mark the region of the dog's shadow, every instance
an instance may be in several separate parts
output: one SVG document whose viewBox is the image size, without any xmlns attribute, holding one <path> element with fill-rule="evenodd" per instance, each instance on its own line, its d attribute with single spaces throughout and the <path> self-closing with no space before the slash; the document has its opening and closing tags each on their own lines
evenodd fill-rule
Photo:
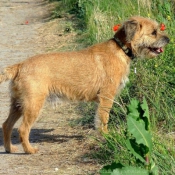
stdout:
<svg viewBox="0 0 175 175">
<path fill-rule="evenodd" d="M 71 135 L 69 136 L 65 135 L 51 134 L 51 132 L 55 129 L 31 129 L 30 136 L 30 143 L 39 143 L 46 142 L 50 143 L 55 142 L 59 144 L 64 142 L 68 142 L 71 139 L 82 140 L 84 137 L 81 135 Z M 18 144 L 20 143 L 19 138 L 19 134 L 17 129 L 15 128 L 14 127 L 11 139 L 13 144 Z M 3 139 L 2 128 L 0 128 L 0 146 L 4 145 L 3 144 Z"/>
</svg>

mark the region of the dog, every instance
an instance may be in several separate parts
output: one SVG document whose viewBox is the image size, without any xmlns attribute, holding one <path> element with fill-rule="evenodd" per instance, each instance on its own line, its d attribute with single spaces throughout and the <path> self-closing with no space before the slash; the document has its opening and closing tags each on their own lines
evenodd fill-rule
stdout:
<svg viewBox="0 0 175 175">
<path fill-rule="evenodd" d="M 169 39 L 165 33 L 160 30 L 160 26 L 156 21 L 146 18 L 138 16 L 134 16 L 125 21 L 116 32 L 113 38 L 105 42 L 97 44 L 83 50 L 71 52 L 52 53 L 37 55 L 17 64 L 8 67 L 4 69 L 0 76 L 0 83 L 7 80 L 11 80 L 10 88 L 11 96 L 11 103 L 9 115 L 2 127 L 4 140 L 4 146 L 7 153 L 12 153 L 17 151 L 17 147 L 11 144 L 11 135 L 13 127 L 16 121 L 23 115 L 22 122 L 18 130 L 19 132 L 21 142 L 25 153 L 34 154 L 39 150 L 31 146 L 29 142 L 29 135 L 32 125 L 36 120 L 45 101 L 48 96 L 56 95 L 59 98 L 65 98 L 70 100 L 83 101 L 96 101 L 98 104 L 97 113 L 95 118 L 96 128 L 105 133 L 108 132 L 107 126 L 109 118 L 109 113 L 115 97 L 125 85 L 128 80 L 128 77 L 130 69 L 130 64 L 135 57 L 144 58 L 142 57 L 151 58 L 155 57 L 163 52 L 163 47 L 169 43 Z"/>
</svg>

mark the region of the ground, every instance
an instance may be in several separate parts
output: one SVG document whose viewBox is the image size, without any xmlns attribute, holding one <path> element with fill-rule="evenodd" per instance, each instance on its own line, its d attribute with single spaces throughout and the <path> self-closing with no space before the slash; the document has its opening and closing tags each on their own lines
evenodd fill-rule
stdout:
<svg viewBox="0 0 175 175">
<path fill-rule="evenodd" d="M 39 152 L 36 154 L 24 154 L 21 144 L 19 142 L 17 129 L 20 124 L 19 120 L 14 128 L 12 136 L 12 142 L 20 148 L 16 154 L 6 154 L 3 146 L 2 127 L 0 127 L 0 154 L 1 158 L 0 169 L 0 174 L 5 175 L 15 175 L 19 174 L 36 175 L 50 175 L 54 174 L 65 175 L 75 175 L 98 174 L 97 173 L 101 166 L 90 156 L 92 149 L 95 150 L 94 141 L 92 137 L 94 132 L 93 127 L 83 127 L 80 125 L 70 125 L 71 121 L 75 121 L 81 118 L 85 115 L 83 111 L 78 109 L 78 103 L 64 104 L 56 106 L 46 103 L 37 121 L 33 126 L 30 137 L 30 142 L 39 148 Z M 49 20 L 50 14 L 48 9 L 52 8 L 47 1 L 41 0 L 4 0 L 0 2 L 0 29 L 1 33 L 0 38 L 0 68 L 1 70 L 8 65 L 16 63 L 36 54 L 55 51 L 58 50 L 63 50 L 66 48 L 70 50 L 75 50 L 79 45 L 75 42 L 76 32 L 70 28 L 71 31 L 65 31 L 66 27 L 70 27 L 72 20 L 65 17 L 53 20 Z M 0 120 L 1 126 L 7 117 L 9 108 L 9 96 L 8 87 L 9 81 L 0 85 Z"/>
</svg>

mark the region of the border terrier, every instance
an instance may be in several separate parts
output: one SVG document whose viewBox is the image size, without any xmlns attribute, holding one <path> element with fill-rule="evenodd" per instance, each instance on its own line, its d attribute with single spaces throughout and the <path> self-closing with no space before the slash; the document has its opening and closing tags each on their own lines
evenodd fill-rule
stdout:
<svg viewBox="0 0 175 175">
<path fill-rule="evenodd" d="M 142 17 L 137 16 L 130 18 L 122 24 L 112 39 L 102 43 L 97 44 L 80 51 L 44 54 L 35 56 L 17 64 L 7 67 L 0 76 L 0 82 L 11 80 L 10 86 L 11 98 L 11 102 L 10 111 L 7 119 L 3 124 L 3 129 L 4 145 L 6 152 L 12 153 L 18 150 L 15 146 L 11 144 L 11 135 L 14 124 L 22 115 L 23 117 L 22 122 L 19 128 L 20 141 L 21 141 L 25 153 L 35 153 L 39 150 L 31 146 L 29 142 L 29 135 L 32 125 L 36 120 L 43 105 L 47 97 L 55 95 L 59 98 L 65 98 L 70 100 L 85 101 L 96 101 L 98 104 L 97 113 L 95 118 L 96 128 L 103 132 L 107 132 L 107 126 L 109 118 L 109 113 L 113 103 L 115 96 L 125 85 L 128 80 L 128 76 L 131 62 L 134 57 L 143 58 L 141 57 L 152 58 L 157 56 L 163 52 L 163 47 L 170 42 L 166 34 L 160 30 L 160 25 L 155 21 Z"/>
</svg>

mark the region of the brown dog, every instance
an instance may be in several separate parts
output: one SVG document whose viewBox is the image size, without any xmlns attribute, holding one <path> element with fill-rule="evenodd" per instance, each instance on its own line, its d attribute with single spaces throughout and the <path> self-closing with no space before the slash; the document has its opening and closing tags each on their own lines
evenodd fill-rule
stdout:
<svg viewBox="0 0 175 175">
<path fill-rule="evenodd" d="M 134 56 L 145 57 L 154 57 L 160 54 L 163 50 L 162 48 L 169 42 L 169 38 L 161 32 L 158 23 L 149 19 L 141 17 L 132 17 L 124 23 L 116 33 L 114 37 L 106 42 L 95 45 L 81 51 L 60 53 L 46 54 L 36 56 L 28 59 L 18 64 L 7 67 L 0 76 L 0 82 L 12 79 L 10 88 L 11 94 L 11 106 L 9 116 L 3 125 L 4 143 L 5 151 L 12 153 L 18 149 L 11 144 L 11 135 L 12 129 L 16 121 L 23 115 L 22 123 L 19 128 L 20 140 L 26 153 L 36 153 L 37 149 L 32 147 L 29 142 L 29 134 L 32 125 L 38 116 L 39 112 L 45 101 L 46 97 L 55 94 L 59 98 L 63 97 L 72 100 L 95 101 L 99 103 L 96 119 L 96 127 L 102 131 L 107 133 L 107 125 L 109 117 L 109 113 L 113 103 L 115 96 L 125 84 L 129 73 L 130 63 Z"/>
</svg>

